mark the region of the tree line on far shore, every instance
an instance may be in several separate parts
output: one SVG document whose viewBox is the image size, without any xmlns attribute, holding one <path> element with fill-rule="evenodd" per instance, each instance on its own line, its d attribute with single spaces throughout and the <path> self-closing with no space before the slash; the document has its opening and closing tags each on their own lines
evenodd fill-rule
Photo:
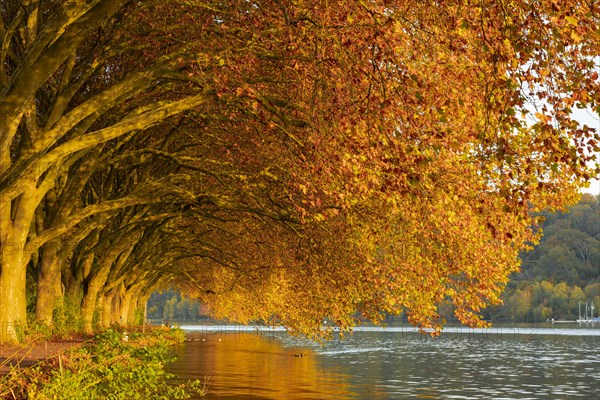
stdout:
<svg viewBox="0 0 600 400">
<path fill-rule="evenodd" d="M 582 302 L 581 314 L 583 314 L 586 301 L 595 304 L 595 317 L 600 307 L 600 196 L 585 194 L 579 203 L 573 206 L 568 212 L 542 213 L 545 220 L 542 225 L 543 236 L 539 244 L 532 251 L 521 254 L 522 262 L 521 272 L 512 277 L 503 296 L 504 305 L 488 308 L 489 316 L 494 320 L 506 320 L 530 322 L 540 322 L 550 320 L 576 320 L 579 316 L 579 303 Z"/>
</svg>

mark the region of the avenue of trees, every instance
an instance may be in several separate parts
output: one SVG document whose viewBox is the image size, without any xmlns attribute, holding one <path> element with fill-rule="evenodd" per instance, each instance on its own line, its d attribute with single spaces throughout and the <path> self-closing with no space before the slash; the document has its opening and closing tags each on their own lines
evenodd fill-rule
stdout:
<svg viewBox="0 0 600 400">
<path fill-rule="evenodd" d="M 497 302 L 509 275 L 518 269 L 520 252 L 537 241 L 536 212 L 576 203 L 579 188 L 600 171 L 592 155 L 599 150 L 599 133 L 571 117 L 574 108 L 598 111 L 599 6 L 593 1 L 531 0 L 496 1 L 405 1 L 151 0 L 0 0 L 0 341 L 13 340 L 19 327 L 27 327 L 27 293 L 36 294 L 30 310 L 35 323 L 54 326 L 58 311 L 73 306 L 84 330 L 133 322 L 152 290 L 173 285 L 206 303 L 214 315 L 242 322 L 259 319 L 281 323 L 300 333 L 318 336 L 324 316 L 343 329 L 352 326 L 358 317 L 374 320 L 407 309 L 409 321 L 422 328 L 440 328 L 439 303 L 451 301 L 460 322 L 478 327 L 481 308 Z"/>
</svg>

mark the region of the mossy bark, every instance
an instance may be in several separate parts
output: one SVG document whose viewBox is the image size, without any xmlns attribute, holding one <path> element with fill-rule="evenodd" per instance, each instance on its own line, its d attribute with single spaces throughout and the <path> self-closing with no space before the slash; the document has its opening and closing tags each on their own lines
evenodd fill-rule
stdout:
<svg viewBox="0 0 600 400">
<path fill-rule="evenodd" d="M 38 273 L 37 282 L 36 315 L 36 320 L 50 326 L 52 325 L 53 311 L 56 307 L 58 301 L 62 298 L 61 267 L 58 256 L 59 244 L 59 240 L 52 240 L 44 246 L 43 254 L 40 269 Z"/>
<path fill-rule="evenodd" d="M 24 248 L 26 243 L 30 225 L 39 199 L 34 186 L 25 191 L 15 202 L 1 204 L 0 227 L 0 341 L 12 341 L 16 339 L 16 331 L 17 325 L 26 326 L 27 321 L 26 314 L 26 267 L 30 257 L 25 257 Z M 10 210 L 14 211 L 11 216 Z"/>
<path fill-rule="evenodd" d="M 101 295 L 101 303 L 100 305 L 101 309 L 101 313 L 100 326 L 104 329 L 109 328 L 112 324 L 116 322 L 114 316 L 114 307 L 116 291 L 114 290 L 110 290 Z"/>
</svg>

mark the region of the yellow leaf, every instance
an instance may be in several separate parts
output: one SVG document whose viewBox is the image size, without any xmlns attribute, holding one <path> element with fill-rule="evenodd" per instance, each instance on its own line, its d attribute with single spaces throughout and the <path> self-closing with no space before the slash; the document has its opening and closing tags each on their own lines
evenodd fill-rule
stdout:
<svg viewBox="0 0 600 400">
<path fill-rule="evenodd" d="M 570 25 L 577 26 L 579 21 L 578 20 L 576 17 L 570 16 L 566 16 L 565 19 Z"/>
</svg>

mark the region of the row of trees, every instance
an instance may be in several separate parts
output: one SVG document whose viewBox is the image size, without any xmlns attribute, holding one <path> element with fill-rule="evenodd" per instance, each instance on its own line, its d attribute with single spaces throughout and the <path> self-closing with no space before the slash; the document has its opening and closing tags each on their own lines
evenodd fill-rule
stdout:
<svg viewBox="0 0 600 400">
<path fill-rule="evenodd" d="M 477 326 L 479 309 L 498 300 L 502 285 L 518 265 L 518 252 L 536 240 L 531 212 L 575 202 L 578 189 L 599 169 L 589 163 L 598 147 L 598 132 L 570 118 L 572 107 L 598 109 L 598 8 L 594 2 L 518 1 L 504 2 L 390 2 L 198 0 L 135 1 L 123 0 L 0 0 L 0 337 L 0 341 L 14 338 L 16 325 L 25 325 L 27 279 L 36 287 L 35 320 L 52 326 L 54 310 L 67 300 L 78 307 L 85 331 L 92 331 L 95 314 L 101 327 L 129 323 L 154 288 L 174 285 L 210 304 L 213 314 L 243 321 L 274 318 L 302 333 L 319 335 L 323 315 L 343 328 L 354 324 L 356 311 L 374 320 L 407 308 L 411 322 L 421 327 L 439 327 L 438 303 L 449 298 L 461 322 Z"/>
</svg>

